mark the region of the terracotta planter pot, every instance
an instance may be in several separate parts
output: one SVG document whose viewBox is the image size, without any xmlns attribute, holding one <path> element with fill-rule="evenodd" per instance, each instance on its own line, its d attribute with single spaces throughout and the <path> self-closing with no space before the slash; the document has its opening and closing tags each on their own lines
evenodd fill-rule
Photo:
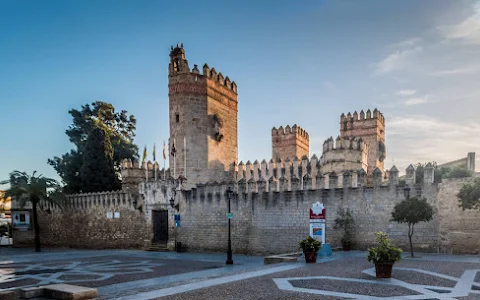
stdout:
<svg viewBox="0 0 480 300">
<path fill-rule="evenodd" d="M 379 264 L 375 264 L 376 276 L 376 278 L 391 278 L 392 276 L 392 271 L 393 263 L 377 263 Z"/>
<path fill-rule="evenodd" d="M 305 259 L 306 263 L 316 263 L 317 257 L 317 252 L 304 252 Z"/>
<path fill-rule="evenodd" d="M 351 249 L 351 248 L 350 244 L 344 244 L 342 245 L 343 251 L 350 251 Z"/>
</svg>

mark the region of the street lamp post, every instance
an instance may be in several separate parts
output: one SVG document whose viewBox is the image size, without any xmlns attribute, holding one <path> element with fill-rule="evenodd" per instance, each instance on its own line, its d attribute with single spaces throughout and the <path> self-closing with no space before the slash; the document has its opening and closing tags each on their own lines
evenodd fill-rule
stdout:
<svg viewBox="0 0 480 300">
<path fill-rule="evenodd" d="M 230 219 L 231 207 L 231 196 L 233 192 L 231 188 L 232 187 L 228 187 L 227 193 L 228 203 L 228 242 L 227 257 L 226 264 L 228 265 L 232 265 L 233 263 L 232 255 L 231 240 L 231 223 Z"/>
</svg>

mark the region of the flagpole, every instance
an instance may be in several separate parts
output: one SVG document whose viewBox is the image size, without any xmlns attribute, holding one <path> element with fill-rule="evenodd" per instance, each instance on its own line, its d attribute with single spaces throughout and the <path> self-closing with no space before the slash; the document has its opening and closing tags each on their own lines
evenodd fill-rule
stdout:
<svg viewBox="0 0 480 300">
<path fill-rule="evenodd" d="M 153 151 L 154 165 L 153 163 L 154 167 L 154 180 L 157 181 L 157 171 L 156 156 L 156 146 L 154 143 L 154 153 Z"/>
<path fill-rule="evenodd" d="M 176 149 L 174 148 L 175 146 L 175 137 L 174 140 L 173 144 L 174 154 L 174 172 L 173 177 L 175 180 L 176 174 Z"/>
<path fill-rule="evenodd" d="M 164 181 L 166 178 L 166 174 L 165 176 L 166 172 L 165 174 L 166 170 L 166 145 L 164 140 L 163 150 L 164 166 Z"/>
<path fill-rule="evenodd" d="M 186 175 L 187 170 L 186 151 L 186 136 L 184 136 L 184 177 L 187 178 Z"/>
</svg>

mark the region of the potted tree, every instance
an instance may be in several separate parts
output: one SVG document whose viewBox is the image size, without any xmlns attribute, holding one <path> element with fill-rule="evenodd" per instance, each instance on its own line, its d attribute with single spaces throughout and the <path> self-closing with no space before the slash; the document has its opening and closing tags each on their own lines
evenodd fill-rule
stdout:
<svg viewBox="0 0 480 300">
<path fill-rule="evenodd" d="M 391 242 L 386 233 L 382 232 L 375 232 L 375 239 L 379 245 L 375 247 L 368 248 L 368 256 L 367 258 L 369 262 L 373 262 L 375 264 L 376 276 L 378 278 L 392 278 L 392 270 L 393 264 L 401 259 L 402 250 L 394 246 Z"/>
<path fill-rule="evenodd" d="M 305 258 L 306 263 L 316 263 L 317 255 L 318 252 L 321 246 L 321 242 L 315 239 L 310 236 L 307 236 L 307 237 L 299 242 L 299 248 L 303 251 Z"/>
<path fill-rule="evenodd" d="M 342 247 L 344 251 L 349 251 L 351 247 L 353 237 L 352 236 L 353 227 L 354 221 L 352 216 L 349 210 L 348 209 L 346 210 L 339 210 L 337 214 L 338 214 L 337 218 L 333 221 L 335 222 L 334 229 L 343 229 L 343 235 L 341 239 Z"/>
</svg>

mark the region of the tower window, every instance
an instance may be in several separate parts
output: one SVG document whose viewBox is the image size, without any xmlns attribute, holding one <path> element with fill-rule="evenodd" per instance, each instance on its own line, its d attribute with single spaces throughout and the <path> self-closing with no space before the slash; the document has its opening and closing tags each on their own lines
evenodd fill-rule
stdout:
<svg viewBox="0 0 480 300">
<path fill-rule="evenodd" d="M 174 60 L 174 71 L 177 72 L 179 71 L 179 60 L 178 58 Z"/>
<path fill-rule="evenodd" d="M 179 115 L 180 114 L 176 113 L 175 117 L 176 119 L 177 124 L 179 121 Z"/>
</svg>

